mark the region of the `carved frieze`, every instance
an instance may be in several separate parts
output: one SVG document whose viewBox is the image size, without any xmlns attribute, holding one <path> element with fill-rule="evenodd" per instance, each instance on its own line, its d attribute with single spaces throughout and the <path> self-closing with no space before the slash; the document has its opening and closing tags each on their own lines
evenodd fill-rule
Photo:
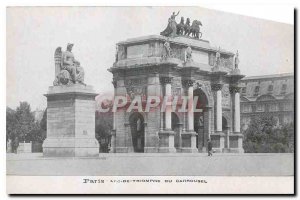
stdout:
<svg viewBox="0 0 300 200">
<path fill-rule="evenodd" d="M 146 100 L 147 91 L 147 87 L 145 86 L 133 87 L 135 86 L 128 86 L 127 88 L 126 86 L 127 93 L 131 100 L 132 100 L 137 96 L 141 96 L 142 100 Z"/>
<path fill-rule="evenodd" d="M 144 79 L 129 79 L 125 80 L 125 86 L 138 86 L 147 84 L 147 80 L 146 78 Z"/>
</svg>

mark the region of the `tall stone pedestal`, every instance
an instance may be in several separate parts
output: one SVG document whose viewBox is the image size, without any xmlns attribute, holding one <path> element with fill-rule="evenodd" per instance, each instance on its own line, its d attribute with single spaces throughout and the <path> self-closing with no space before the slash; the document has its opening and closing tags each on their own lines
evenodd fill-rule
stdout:
<svg viewBox="0 0 300 200">
<path fill-rule="evenodd" d="M 198 153 L 198 149 L 196 147 L 196 139 L 197 133 L 193 131 L 185 131 L 187 132 L 183 132 L 181 136 L 182 136 L 181 141 L 182 141 L 181 148 L 181 152 L 186 153 Z"/>
<path fill-rule="evenodd" d="M 68 86 L 50 86 L 48 92 L 45 96 L 47 97 L 47 137 L 43 144 L 43 152 L 44 156 L 55 157 L 95 157 L 99 155 L 99 144 L 95 137 L 95 96 L 97 95 L 92 88 L 92 86 L 87 86 L 79 84 Z"/>
<path fill-rule="evenodd" d="M 175 135 L 174 131 L 170 130 L 162 130 L 164 131 L 159 131 L 159 147 L 158 152 L 161 153 L 175 153 L 176 151 L 175 147 L 174 146 L 174 135 Z"/>
</svg>

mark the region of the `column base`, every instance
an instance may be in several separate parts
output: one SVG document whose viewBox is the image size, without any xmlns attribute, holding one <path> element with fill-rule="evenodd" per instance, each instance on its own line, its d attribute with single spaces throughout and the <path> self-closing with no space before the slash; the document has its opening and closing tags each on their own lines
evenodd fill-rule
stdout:
<svg viewBox="0 0 300 200">
<path fill-rule="evenodd" d="M 229 135 L 230 147 L 230 151 L 233 153 L 244 153 L 243 144 L 243 136 L 244 138 L 243 134 L 242 134 L 238 132 L 234 132 L 234 134 Z"/>
<path fill-rule="evenodd" d="M 128 147 L 116 147 L 115 149 L 115 153 L 128 153 Z"/>
<path fill-rule="evenodd" d="M 242 148 L 230 148 L 230 153 L 244 153 L 244 149 Z"/>
<path fill-rule="evenodd" d="M 170 130 L 163 130 L 158 132 L 159 138 L 159 145 L 158 152 L 161 153 L 174 153 L 176 152 L 176 148 L 174 146 L 174 131 Z"/>
<path fill-rule="evenodd" d="M 43 155 L 46 157 L 98 157 L 99 155 L 99 144 L 97 140 L 96 139 L 88 138 L 48 138 L 44 141 L 43 146 Z"/>
<path fill-rule="evenodd" d="M 161 153 L 176 153 L 176 149 L 173 147 L 174 148 L 170 147 L 159 147 L 158 152 Z"/>
<path fill-rule="evenodd" d="M 115 148 L 111 148 L 109 152 L 110 153 L 116 153 L 116 152 Z"/>
<path fill-rule="evenodd" d="M 202 149 L 198 151 L 200 151 L 202 153 L 206 153 L 207 152 L 207 148 L 206 147 L 202 147 Z"/>
<path fill-rule="evenodd" d="M 181 135 L 181 143 L 182 141 L 181 148 L 181 152 L 192 153 L 198 152 L 198 149 L 196 147 L 196 137 L 197 133 L 193 131 L 184 131 Z"/>
<path fill-rule="evenodd" d="M 181 152 L 184 153 L 199 153 L 198 149 L 196 148 L 181 148 Z"/>
<path fill-rule="evenodd" d="M 158 148 L 156 147 L 144 147 L 144 153 L 158 153 Z"/>
</svg>

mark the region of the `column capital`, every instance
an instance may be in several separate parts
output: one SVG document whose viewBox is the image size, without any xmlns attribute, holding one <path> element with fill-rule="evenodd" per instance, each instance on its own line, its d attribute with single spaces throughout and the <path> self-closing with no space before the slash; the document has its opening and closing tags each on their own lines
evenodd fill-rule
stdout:
<svg viewBox="0 0 300 200">
<path fill-rule="evenodd" d="M 212 90 L 214 91 L 218 91 L 222 89 L 223 85 L 224 84 L 217 83 L 215 83 L 211 85 Z"/>
<path fill-rule="evenodd" d="M 230 93 L 234 93 L 232 94 L 236 93 L 239 93 L 241 88 L 242 87 L 236 86 L 230 86 L 229 89 Z"/>
<path fill-rule="evenodd" d="M 189 87 L 193 87 L 194 85 L 194 83 L 195 81 L 191 79 L 184 79 L 186 80 L 182 80 L 182 84 L 183 86 L 188 88 Z"/>
<path fill-rule="evenodd" d="M 162 84 L 171 84 L 172 82 L 173 77 L 161 77 L 160 80 Z"/>
</svg>

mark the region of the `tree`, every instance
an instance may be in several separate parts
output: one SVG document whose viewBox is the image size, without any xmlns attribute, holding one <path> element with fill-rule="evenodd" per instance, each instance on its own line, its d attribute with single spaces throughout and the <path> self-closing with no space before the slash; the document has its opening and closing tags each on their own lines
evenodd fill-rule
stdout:
<svg viewBox="0 0 300 200">
<path fill-rule="evenodd" d="M 20 102 L 20 105 L 14 110 L 8 107 L 7 106 L 6 113 L 6 138 L 7 142 L 10 138 L 13 141 L 21 142 L 23 141 L 28 142 L 33 141 L 42 142 L 46 137 L 47 122 L 46 118 L 47 114 L 45 110 L 42 120 L 40 122 L 36 121 L 35 120 L 33 113 L 31 110 L 30 105 L 26 102 Z"/>
<path fill-rule="evenodd" d="M 256 117 L 252 118 L 249 126 L 244 133 L 245 137 L 243 143 L 244 149 L 246 153 L 277 153 L 292 152 L 293 144 L 290 143 L 294 141 L 292 137 L 294 133 L 293 125 L 290 124 L 279 127 L 277 126 L 277 122 L 275 118 L 271 116 L 272 117 L 266 116 Z"/>
<path fill-rule="evenodd" d="M 10 139 L 14 139 L 14 138 L 16 134 L 15 129 L 17 121 L 16 118 L 15 111 L 12 109 L 8 107 L 6 107 L 6 141 L 8 141 Z"/>
<path fill-rule="evenodd" d="M 32 141 L 32 132 L 36 131 L 36 129 L 38 129 L 37 125 L 36 125 L 33 113 L 31 111 L 30 105 L 26 102 L 20 102 L 20 106 L 16 108 L 17 129 L 17 133 L 19 141 L 23 141 L 28 142 Z"/>
<path fill-rule="evenodd" d="M 42 142 L 46 139 L 47 133 L 47 110 L 46 108 L 43 114 L 43 116 L 40 122 L 38 122 L 39 124 L 39 132 L 37 136 L 36 141 L 41 142 Z"/>
<path fill-rule="evenodd" d="M 113 123 L 113 113 L 111 112 L 103 113 L 105 112 L 100 112 L 96 111 L 95 115 L 96 119 L 95 126 L 96 138 L 99 142 L 100 146 L 100 152 L 107 152 L 109 151 L 110 137 L 112 129 Z"/>
</svg>

